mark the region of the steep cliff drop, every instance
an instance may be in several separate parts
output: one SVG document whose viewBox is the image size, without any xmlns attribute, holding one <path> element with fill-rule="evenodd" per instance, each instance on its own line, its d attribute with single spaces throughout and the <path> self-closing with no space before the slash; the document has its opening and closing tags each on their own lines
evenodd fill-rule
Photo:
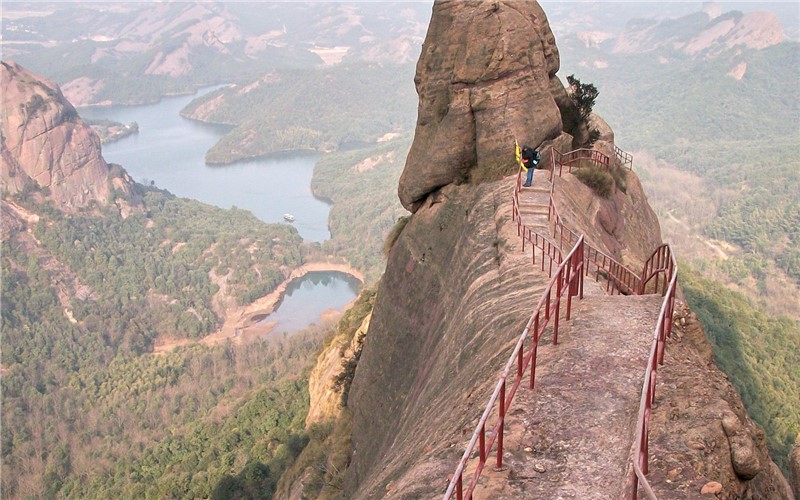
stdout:
<svg viewBox="0 0 800 500">
<path fill-rule="evenodd" d="M 415 79 L 420 99 L 417 131 L 399 187 L 400 201 L 414 214 L 391 249 L 348 400 L 352 415 L 353 458 L 345 479 L 345 498 L 437 498 L 444 492 L 504 365 L 549 277 L 531 264 L 530 248 L 523 251 L 511 210 L 515 168 L 512 147 L 515 138 L 544 149 L 544 162 L 549 165 L 551 147 L 567 152 L 573 139 L 563 131 L 558 102 L 565 94 L 558 77 L 558 53 L 542 8 L 535 2 L 468 2 L 436 1 Z M 696 381 L 680 373 L 658 382 L 682 387 L 671 396 L 687 406 L 680 416 L 682 425 L 703 422 L 709 428 L 724 430 L 713 446 L 704 444 L 702 457 L 693 454 L 684 468 L 666 468 L 658 478 L 660 491 L 699 496 L 701 487 L 718 477 L 727 496 L 750 495 L 756 498 L 791 498 L 784 481 L 766 454 L 763 438 L 744 412 L 739 398 L 718 370 L 700 355 Z M 661 241 L 658 223 L 632 171 L 626 190 L 601 201 L 569 173 L 559 180 L 558 203 L 575 231 L 586 233 L 596 247 L 636 269 Z M 538 468 L 532 476 L 506 469 L 484 482 L 484 498 L 520 498 L 520 483 L 543 481 Z M 651 431 L 651 442 L 669 443 L 659 449 L 662 467 L 671 453 L 687 446 L 668 412 Z M 692 391 L 702 384 L 708 369 L 720 379 L 714 391 Z M 629 461 L 626 451 L 615 466 L 622 486 Z M 538 415 L 523 407 L 515 409 L 535 429 Z M 605 483 L 584 476 L 574 478 L 584 489 Z M 693 335 L 689 348 L 709 350 L 704 338 Z M 616 319 L 620 312 L 612 307 L 594 313 Z M 550 418 L 573 417 L 569 405 L 561 405 L 565 414 Z M 613 135 L 609 129 L 604 147 L 613 149 Z M 645 359 L 630 361 L 644 370 Z M 599 498 L 614 494 L 596 489 Z M 704 460 L 714 464 L 715 470 L 707 470 Z M 633 420 L 636 410 L 623 409 Z"/>
<path fill-rule="evenodd" d="M 102 158 L 99 138 L 78 115 L 75 109 L 64 97 L 57 85 L 32 73 L 11 61 L 3 61 L 0 65 L 0 81 L 3 98 L 8 105 L 3 106 L 1 160 L 4 196 L 27 192 L 50 199 L 60 210 L 72 211 L 89 206 L 94 203 L 104 205 L 110 201 L 114 190 L 129 196 L 133 191 L 131 178 L 121 170 L 113 172 Z M 124 211 L 130 207 L 121 207 Z"/>
</svg>

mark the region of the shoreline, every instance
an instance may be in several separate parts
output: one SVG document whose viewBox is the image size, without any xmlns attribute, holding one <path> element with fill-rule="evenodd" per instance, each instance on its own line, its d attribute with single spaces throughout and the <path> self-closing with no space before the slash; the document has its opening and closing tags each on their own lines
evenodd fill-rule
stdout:
<svg viewBox="0 0 800 500">
<path fill-rule="evenodd" d="M 292 270 L 289 276 L 271 292 L 248 305 L 232 308 L 227 314 L 221 327 L 201 339 L 178 339 L 162 338 L 154 341 L 152 354 L 164 354 L 182 346 L 197 344 L 212 346 L 225 341 L 241 344 L 249 341 L 253 338 L 268 334 L 275 327 L 275 322 L 268 322 L 259 326 L 255 325 L 264 320 L 254 321 L 253 317 L 257 315 L 268 315 L 272 313 L 288 287 L 289 283 L 312 272 L 340 272 L 354 277 L 364 283 L 364 274 L 347 264 L 321 261 L 312 261 Z M 321 320 L 331 320 L 336 315 L 336 321 L 352 304 L 352 302 L 344 306 L 343 311 L 327 310 L 321 315 Z"/>
</svg>

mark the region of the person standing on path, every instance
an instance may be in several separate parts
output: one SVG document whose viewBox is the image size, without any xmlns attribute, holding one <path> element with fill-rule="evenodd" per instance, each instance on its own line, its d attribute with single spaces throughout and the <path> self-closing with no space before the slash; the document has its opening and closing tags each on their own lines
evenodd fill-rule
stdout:
<svg viewBox="0 0 800 500">
<path fill-rule="evenodd" d="M 532 185 L 534 169 L 541 159 L 540 153 L 536 150 L 526 145 L 523 146 L 521 155 L 523 166 L 527 171 L 527 178 L 524 187 L 529 187 Z"/>
</svg>

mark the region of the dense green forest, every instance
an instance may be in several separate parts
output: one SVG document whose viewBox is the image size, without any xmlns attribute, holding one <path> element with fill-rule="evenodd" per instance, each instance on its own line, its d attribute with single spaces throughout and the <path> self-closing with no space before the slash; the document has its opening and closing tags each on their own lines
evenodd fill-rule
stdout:
<svg viewBox="0 0 800 500">
<path fill-rule="evenodd" d="M 374 147 L 325 155 L 317 162 L 312 180 L 312 189 L 315 194 L 333 202 L 329 216 L 329 222 L 332 238 L 322 244 L 328 254 L 345 256 L 352 265 L 364 271 L 367 282 L 375 282 L 384 271 L 385 261 L 382 251 L 384 241 L 399 217 L 409 214 L 398 201 L 397 186 L 410 145 L 411 135 L 407 134 L 400 138 L 380 144 Z"/>
<path fill-rule="evenodd" d="M 774 461 L 786 471 L 788 454 L 800 432 L 800 355 L 800 322 L 784 317 L 773 318 L 763 313 L 741 294 L 733 292 L 716 282 L 698 277 L 688 263 L 681 262 L 681 283 L 689 303 L 702 322 L 708 338 L 713 345 L 715 362 L 730 378 L 743 400 L 749 414 L 765 430 L 767 443 Z"/>
<path fill-rule="evenodd" d="M 182 111 L 182 115 L 192 117 L 198 109 L 221 98 L 224 103 L 209 114 L 204 112 L 202 118 L 211 122 L 234 125 L 233 129 L 207 152 L 206 161 L 210 163 L 228 163 L 239 159 L 290 150 L 308 150 L 331 151 L 353 143 L 373 143 L 388 133 L 409 133 L 415 121 L 417 99 L 413 84 L 414 64 L 386 65 L 354 63 L 321 69 L 283 71 L 245 85 L 220 89 L 195 100 Z"/>
<path fill-rule="evenodd" d="M 147 354 L 156 335 L 198 338 L 217 328 L 218 283 L 212 276 L 226 276 L 229 299 L 243 305 L 273 290 L 284 278 L 280 267 L 294 268 L 302 263 L 302 240 L 291 226 L 265 224 L 241 209 L 224 210 L 174 196 L 158 189 L 136 186 L 143 205 L 124 218 L 111 207 L 69 215 L 22 196 L 14 202 L 42 217 L 30 233 L 11 230 L 2 242 L 2 373 L 3 406 L 2 419 L 3 492 L 10 497 L 53 497 L 60 494 L 76 497 L 205 497 L 234 498 L 239 490 L 271 492 L 281 472 L 306 443 L 303 427 L 307 403 L 307 385 L 303 372 L 321 341 L 321 331 L 268 342 L 257 341 L 243 348 L 228 345 L 211 349 L 198 346 L 159 356 Z"/>
</svg>

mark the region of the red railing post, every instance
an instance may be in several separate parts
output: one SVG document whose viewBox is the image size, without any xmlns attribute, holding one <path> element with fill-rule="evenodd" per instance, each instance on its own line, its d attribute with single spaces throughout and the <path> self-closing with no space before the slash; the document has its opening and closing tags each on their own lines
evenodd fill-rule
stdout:
<svg viewBox="0 0 800 500">
<path fill-rule="evenodd" d="M 560 299 L 562 287 L 561 280 L 562 282 L 562 276 L 559 275 L 557 278 L 557 292 L 555 302 L 554 304 L 555 308 L 554 324 L 553 335 L 553 345 L 557 345 L 560 310 Z"/>
<path fill-rule="evenodd" d="M 535 377 L 536 365 L 538 349 L 538 341 L 540 336 L 539 331 L 539 313 L 537 310 L 534 321 L 534 337 L 532 349 L 532 357 L 531 368 L 530 383 L 529 385 L 530 389 L 533 389 L 535 384 Z"/>
<path fill-rule="evenodd" d="M 485 437 L 485 422 L 481 425 L 480 434 L 480 443 L 479 447 L 480 455 L 480 462 L 484 464 L 486 460 Z"/>
<path fill-rule="evenodd" d="M 505 396 L 506 380 L 504 377 L 501 385 L 499 403 L 500 403 L 499 410 L 499 429 L 497 439 L 498 437 L 498 447 L 496 464 L 497 468 L 501 468 L 502 466 L 503 445 L 504 427 L 504 421 L 506 410 Z"/>
</svg>

